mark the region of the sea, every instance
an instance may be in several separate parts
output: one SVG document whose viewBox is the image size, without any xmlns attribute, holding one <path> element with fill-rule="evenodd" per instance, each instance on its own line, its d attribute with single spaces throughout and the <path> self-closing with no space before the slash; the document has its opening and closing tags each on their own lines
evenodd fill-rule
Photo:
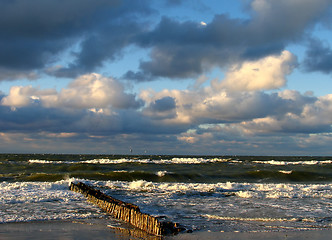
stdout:
<svg viewBox="0 0 332 240">
<path fill-rule="evenodd" d="M 92 224 L 97 219 L 106 221 L 110 226 L 123 224 L 87 201 L 81 194 L 70 191 L 68 187 L 71 182 L 84 182 L 120 200 L 138 205 L 142 212 L 157 216 L 176 222 L 194 231 L 233 232 L 249 232 L 302 231 L 332 228 L 332 157 L 294 156 L 181 156 L 159 155 L 106 155 L 30 154 L 0 154 L 0 224 L 42 221 L 84 221 Z"/>
</svg>

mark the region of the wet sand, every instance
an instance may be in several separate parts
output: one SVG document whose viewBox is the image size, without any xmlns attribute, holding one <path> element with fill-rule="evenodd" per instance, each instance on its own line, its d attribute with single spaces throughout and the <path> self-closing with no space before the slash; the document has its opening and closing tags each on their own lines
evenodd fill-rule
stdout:
<svg viewBox="0 0 332 240">
<path fill-rule="evenodd" d="M 278 232 L 249 232 L 244 233 L 238 232 L 197 232 L 190 235 L 184 234 L 168 238 L 168 240 L 211 240 L 221 239 L 224 240 L 304 240 L 308 239 L 313 240 L 332 240 L 332 229 L 329 230 L 320 230 L 300 231 Z"/>
<path fill-rule="evenodd" d="M 303 231 L 273 232 L 234 233 L 226 232 L 202 232 L 184 233 L 173 236 L 159 237 L 149 235 L 139 230 L 131 228 L 114 227 L 110 227 L 103 221 L 97 221 L 93 224 L 80 221 L 46 221 L 41 222 L 15 223 L 0 224 L 0 240 L 21 240 L 40 239 L 65 240 L 104 239 L 110 239 L 125 240 L 129 239 L 136 240 L 140 239 L 157 240 L 163 239 L 168 240 L 194 240 L 198 239 L 211 240 L 217 239 L 236 240 L 261 240 L 265 239 L 278 240 L 303 240 L 307 239 L 314 240 L 328 240 L 332 238 L 332 229 Z"/>
<path fill-rule="evenodd" d="M 95 239 L 93 240 L 110 239 L 124 240 L 130 239 L 134 240 L 138 239 L 159 240 L 162 238 L 150 235 L 138 229 L 135 229 L 130 226 L 127 226 L 122 223 L 117 226 L 112 223 L 113 226 L 107 225 L 108 223 L 103 219 L 100 220 L 94 220 L 92 224 L 84 221 L 47 221 L 20 223 L 10 223 L 0 224 L 0 240 L 29 240 L 33 239 L 62 240 L 86 240 Z"/>
</svg>

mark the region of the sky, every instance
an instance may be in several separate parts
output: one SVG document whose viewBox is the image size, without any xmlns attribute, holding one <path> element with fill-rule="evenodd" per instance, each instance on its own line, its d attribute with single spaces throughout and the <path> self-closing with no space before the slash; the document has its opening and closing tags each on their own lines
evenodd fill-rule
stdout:
<svg viewBox="0 0 332 240">
<path fill-rule="evenodd" d="M 332 155 L 332 0 L 100 0 L 0 0 L 0 153 L 73 153 L 118 154 L 136 154 L 255 155 Z"/>
</svg>

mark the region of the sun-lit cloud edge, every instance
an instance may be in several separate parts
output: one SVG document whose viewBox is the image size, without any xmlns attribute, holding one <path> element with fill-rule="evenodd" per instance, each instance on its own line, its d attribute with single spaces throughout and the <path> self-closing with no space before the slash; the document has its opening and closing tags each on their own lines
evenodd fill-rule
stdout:
<svg viewBox="0 0 332 240">
<path fill-rule="evenodd" d="M 7 96 L 1 96 L 1 111 L 12 120 L 6 122 L 6 118 L 1 118 L 2 126 L 0 142 L 8 143 L 17 141 L 24 145 L 28 143 L 36 152 L 40 148 L 36 142 L 53 139 L 73 139 L 102 145 L 112 142 L 115 146 L 122 143 L 122 150 L 128 142 L 140 141 L 144 149 L 144 143 L 148 145 L 153 141 L 156 149 L 162 145 L 165 151 L 173 145 L 190 147 L 197 146 L 203 151 L 219 146 L 224 148 L 226 152 L 233 153 L 241 146 L 243 152 L 250 152 L 254 149 L 269 149 L 273 152 L 273 146 L 283 146 L 285 141 L 295 149 L 304 150 L 310 146 L 318 144 L 317 139 L 327 139 L 331 138 L 332 110 L 332 94 L 319 97 L 308 94 L 302 94 L 295 90 L 279 90 L 287 81 L 287 76 L 294 67 L 294 56 L 289 52 L 284 52 L 280 55 L 249 62 L 238 68 L 231 67 L 224 79 L 213 79 L 209 85 L 184 90 L 166 89 L 159 92 L 152 90 L 142 90 L 138 96 L 127 92 L 125 86 L 115 79 L 94 73 L 83 75 L 73 80 L 66 88 L 59 91 L 52 89 L 41 89 L 30 86 L 13 86 Z M 255 73 L 255 77 L 240 81 L 245 69 L 265 67 L 267 63 L 272 70 L 263 71 L 262 75 Z M 19 116 L 24 117 L 29 108 L 31 112 L 38 108 L 40 116 L 31 116 L 25 119 L 13 118 Z M 256 87 L 250 90 L 246 87 L 250 81 Z M 273 85 L 273 78 L 278 79 L 282 84 Z M 275 92 L 265 92 L 265 90 L 275 88 Z M 17 139 L 19 133 L 25 136 Z M 110 138 L 117 139 L 117 142 L 110 141 Z M 43 125 L 37 124 L 42 120 Z M 42 118 L 47 113 L 46 118 Z"/>
</svg>

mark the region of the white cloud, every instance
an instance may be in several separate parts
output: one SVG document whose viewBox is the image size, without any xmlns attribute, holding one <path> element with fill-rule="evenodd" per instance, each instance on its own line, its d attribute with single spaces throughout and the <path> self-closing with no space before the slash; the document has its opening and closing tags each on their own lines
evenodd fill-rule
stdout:
<svg viewBox="0 0 332 240">
<path fill-rule="evenodd" d="M 22 107 L 27 106 L 33 103 L 34 101 L 39 99 L 38 95 L 39 96 L 47 96 L 52 95 L 56 93 L 55 90 L 49 89 L 44 90 L 40 90 L 31 86 L 24 86 L 26 87 L 20 86 L 12 86 L 10 90 L 9 95 L 5 97 L 1 100 L 1 105 L 5 106 L 9 106 L 14 110 L 19 107 Z"/>
<path fill-rule="evenodd" d="M 9 106 L 13 108 L 20 107 L 22 107 L 30 104 L 30 100 L 29 95 L 31 95 L 31 91 L 34 91 L 32 87 L 32 86 L 23 87 L 21 86 L 13 86 L 10 90 L 10 92 L 8 96 L 3 98 L 1 102 L 2 105 L 5 106 Z"/>
<path fill-rule="evenodd" d="M 309 104 L 305 106 L 301 116 L 303 123 L 309 125 L 313 126 L 326 125 L 332 125 L 332 94 L 328 94 L 330 95 L 323 96 L 318 98 L 316 102 L 313 104 Z"/>
<path fill-rule="evenodd" d="M 294 90 L 286 90 L 273 93 L 266 93 L 262 91 L 232 91 L 226 88 L 220 88 L 220 81 L 215 88 L 216 83 L 212 81 L 211 86 L 198 89 L 196 88 L 189 90 L 164 90 L 160 92 L 156 92 L 151 90 L 142 91 L 140 97 L 149 105 L 158 99 L 169 97 L 173 98 L 176 103 L 175 113 L 172 119 L 162 119 L 164 123 L 176 125 L 177 124 L 187 124 L 194 129 L 199 129 L 200 124 L 210 124 L 215 127 L 214 132 L 234 132 L 239 135 L 248 136 L 252 136 L 271 135 L 279 133 L 291 134 L 310 133 L 316 133 L 330 131 L 332 123 L 332 95 L 328 95 L 323 97 L 315 97 L 308 93 L 303 94 Z M 269 76 L 269 74 L 280 76 L 290 71 L 289 65 L 283 66 L 287 60 L 292 59 L 292 55 L 288 52 L 284 52 L 284 56 L 278 57 L 272 57 L 264 63 L 271 69 L 266 71 L 263 75 L 270 79 L 267 84 L 273 84 L 274 77 Z M 203 135 L 200 131 L 196 132 L 184 133 L 178 136 L 178 140 L 193 144 L 199 142 Z M 158 112 L 149 111 L 149 117 L 158 116 Z M 275 63 L 277 66 L 268 66 Z M 218 124 L 224 123 L 223 127 Z"/>
<path fill-rule="evenodd" d="M 105 77 L 99 74 L 94 73 L 85 75 L 79 77 L 69 84 L 68 88 L 62 89 L 59 93 L 54 89 L 40 90 L 31 86 L 21 87 L 23 86 L 13 86 L 10 91 L 9 95 L 4 97 L 1 102 L 1 105 L 5 106 L 9 106 L 13 108 L 28 106 L 38 99 L 44 107 L 49 107 L 85 109 L 98 109 L 99 112 L 104 111 L 100 109 L 112 107 L 117 108 L 137 108 L 140 104 L 135 100 L 135 95 L 125 93 L 124 86 L 114 79 Z"/>
<path fill-rule="evenodd" d="M 134 95 L 124 93 L 124 88 L 119 82 L 112 78 L 105 77 L 99 74 L 92 73 L 90 74 L 82 75 L 69 84 L 69 87 L 65 89 L 62 89 L 60 93 L 56 96 L 51 96 L 46 98 L 42 98 L 42 100 L 46 105 L 51 106 L 57 106 L 77 108 L 106 108 L 111 106 L 117 108 L 123 108 L 132 107 L 136 104 Z"/>
<path fill-rule="evenodd" d="M 225 88 L 232 91 L 249 91 L 266 90 L 277 89 L 283 87 L 287 83 L 286 76 L 291 73 L 296 64 L 296 58 L 293 54 L 288 51 L 283 51 L 280 56 L 269 56 L 259 60 L 255 61 L 251 61 L 245 62 L 240 65 L 236 65 L 231 68 L 226 74 L 225 78 L 220 84 L 219 88 Z"/>
<path fill-rule="evenodd" d="M 273 115 L 262 118 L 256 118 L 233 125 L 245 133 L 256 134 L 264 134 L 269 133 L 269 134 L 281 132 L 286 133 L 325 133 L 331 131 L 332 119 L 332 95 L 328 95 L 321 97 L 317 98 L 315 101 L 306 103 L 299 98 L 296 98 L 300 101 L 293 103 L 296 105 L 300 105 L 302 103 L 301 111 L 286 112 L 277 116 L 273 116 Z M 291 110 L 293 108 L 288 108 Z"/>
<path fill-rule="evenodd" d="M 270 114 L 277 114 L 279 110 L 281 113 L 287 111 L 290 102 L 281 98 L 276 94 L 269 94 L 262 92 L 236 92 L 228 91 L 225 89 L 217 90 L 212 87 L 206 87 L 206 88 L 191 90 L 181 90 L 164 90 L 160 92 L 148 91 L 143 91 L 140 96 L 145 102 L 149 105 L 158 99 L 169 97 L 173 98 L 176 103 L 175 113 L 172 119 L 168 119 L 164 122 L 175 124 L 201 124 L 213 122 L 223 123 L 224 122 L 236 122 L 258 118 L 266 117 Z M 157 117 L 159 112 L 152 112 L 150 111 L 148 116 L 153 117 L 153 113 Z"/>
</svg>

